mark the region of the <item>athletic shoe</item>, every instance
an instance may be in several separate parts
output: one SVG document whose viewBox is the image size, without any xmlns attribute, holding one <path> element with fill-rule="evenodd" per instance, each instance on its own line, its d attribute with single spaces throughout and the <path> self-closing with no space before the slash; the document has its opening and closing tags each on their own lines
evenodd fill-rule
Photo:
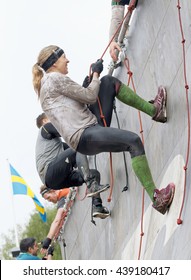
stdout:
<svg viewBox="0 0 191 280">
<path fill-rule="evenodd" d="M 107 218 L 110 214 L 110 212 L 107 208 L 102 206 L 101 204 L 101 206 L 97 206 L 93 205 L 93 212 L 92 216 L 95 218 L 99 218 L 103 219 Z"/>
<path fill-rule="evenodd" d="M 172 183 L 171 183 L 165 188 L 160 190 L 156 189 L 155 188 L 154 195 L 154 201 L 152 206 L 158 211 L 164 215 L 169 208 L 172 202 L 174 196 L 175 190 L 175 185 Z"/>
<path fill-rule="evenodd" d="M 92 197 L 98 194 L 99 193 L 106 191 L 110 186 L 108 185 L 110 184 L 101 185 L 96 182 L 98 181 L 93 180 L 90 182 L 90 186 L 87 187 L 87 192 L 86 197 Z"/>
<path fill-rule="evenodd" d="M 148 102 L 152 103 L 156 108 L 156 112 L 152 119 L 158 122 L 165 123 L 167 120 L 166 106 L 167 100 L 167 96 L 166 89 L 162 86 L 161 85 L 158 89 L 158 93 L 155 98 L 155 99 Z"/>
</svg>

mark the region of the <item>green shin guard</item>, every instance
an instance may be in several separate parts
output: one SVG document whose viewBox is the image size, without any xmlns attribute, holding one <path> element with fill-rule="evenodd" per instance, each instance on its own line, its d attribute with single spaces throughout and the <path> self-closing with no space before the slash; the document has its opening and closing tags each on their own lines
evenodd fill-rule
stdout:
<svg viewBox="0 0 191 280">
<path fill-rule="evenodd" d="M 117 93 L 116 98 L 120 100 L 122 102 L 143 112 L 152 117 L 155 115 L 156 111 L 156 109 L 153 104 L 150 103 L 146 101 L 139 96 L 127 86 L 125 84 L 121 84 L 118 94 Z"/>
<path fill-rule="evenodd" d="M 156 188 L 150 170 L 147 159 L 145 155 L 140 155 L 142 156 L 139 156 L 132 158 L 132 166 L 135 173 L 137 177 L 148 194 L 152 201 L 153 201 L 153 199 L 154 189 Z"/>
</svg>

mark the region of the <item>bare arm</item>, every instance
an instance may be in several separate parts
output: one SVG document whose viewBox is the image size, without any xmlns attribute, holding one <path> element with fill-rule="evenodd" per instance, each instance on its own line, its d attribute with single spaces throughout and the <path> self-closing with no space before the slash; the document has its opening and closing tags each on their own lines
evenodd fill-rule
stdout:
<svg viewBox="0 0 191 280">
<path fill-rule="evenodd" d="M 48 238 L 53 239 L 53 238 L 59 227 L 61 219 L 62 219 L 62 216 L 64 212 L 64 209 L 63 208 L 59 208 L 57 211 L 57 213 L 54 219 L 54 220 L 51 225 L 49 232 L 47 236 Z"/>
<path fill-rule="evenodd" d="M 49 246 L 50 245 L 52 240 L 59 228 L 60 223 L 62 218 L 63 212 L 64 214 L 64 210 L 63 208 L 59 208 L 57 211 L 57 213 L 54 219 L 54 220 L 51 225 L 50 229 L 46 238 L 43 242 L 43 246 L 40 251 L 42 255 L 47 253 L 47 250 Z M 50 257 L 52 257 L 51 255 Z"/>
</svg>

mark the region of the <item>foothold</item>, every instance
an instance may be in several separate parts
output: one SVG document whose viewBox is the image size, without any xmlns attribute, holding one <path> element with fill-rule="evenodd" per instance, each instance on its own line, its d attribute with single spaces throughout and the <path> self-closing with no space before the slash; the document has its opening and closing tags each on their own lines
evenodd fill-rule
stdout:
<svg viewBox="0 0 191 280">
<path fill-rule="evenodd" d="M 178 225 L 182 224 L 183 221 L 179 218 L 178 217 L 177 222 Z"/>
<path fill-rule="evenodd" d="M 123 192 L 128 190 L 128 186 L 125 186 L 122 191 Z"/>
</svg>

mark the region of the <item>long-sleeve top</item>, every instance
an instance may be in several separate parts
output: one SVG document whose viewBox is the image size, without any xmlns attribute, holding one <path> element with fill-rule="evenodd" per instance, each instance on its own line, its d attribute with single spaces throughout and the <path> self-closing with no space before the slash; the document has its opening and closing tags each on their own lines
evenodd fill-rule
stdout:
<svg viewBox="0 0 191 280">
<path fill-rule="evenodd" d="M 35 155 L 36 165 L 37 171 L 40 177 L 42 182 L 45 183 L 45 178 L 48 167 L 49 164 L 66 149 L 69 147 L 62 140 L 60 135 L 51 123 L 47 123 L 39 129 L 38 137 L 37 137 L 35 149 Z"/>
<path fill-rule="evenodd" d="M 67 76 L 57 72 L 45 73 L 41 81 L 40 100 L 42 108 L 54 126 L 69 146 L 75 150 L 76 150 L 81 136 L 83 132 L 86 128 L 96 124 L 97 120 L 96 116 L 92 114 L 87 105 L 88 104 L 92 104 L 96 102 L 99 90 L 100 84 L 100 80 L 97 78 L 93 78 L 89 86 L 85 88 L 80 85 L 72 80 Z"/>
</svg>

